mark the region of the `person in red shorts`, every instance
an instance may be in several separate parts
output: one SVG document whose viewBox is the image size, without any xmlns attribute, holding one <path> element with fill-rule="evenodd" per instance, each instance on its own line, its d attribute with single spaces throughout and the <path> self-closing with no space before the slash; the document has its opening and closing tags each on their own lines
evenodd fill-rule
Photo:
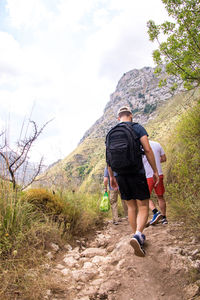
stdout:
<svg viewBox="0 0 200 300">
<path fill-rule="evenodd" d="M 166 161 L 166 156 L 164 151 L 162 147 L 158 142 L 150 141 L 149 142 L 151 147 L 154 153 L 155 158 L 158 171 L 159 175 L 159 182 L 157 186 L 155 186 L 155 183 L 153 177 L 153 171 L 146 157 L 147 156 L 143 156 L 143 162 L 148 185 L 150 194 L 151 194 L 153 190 L 153 188 L 157 196 L 158 202 L 158 203 L 160 211 L 159 212 L 154 203 L 150 198 L 149 202 L 149 206 L 153 213 L 153 216 L 151 220 L 148 225 L 153 225 L 157 223 L 161 220 L 162 224 L 168 224 L 168 222 L 166 216 L 166 202 L 164 198 L 164 194 L 165 190 L 163 180 L 163 174 L 161 164 L 162 163 Z"/>
</svg>

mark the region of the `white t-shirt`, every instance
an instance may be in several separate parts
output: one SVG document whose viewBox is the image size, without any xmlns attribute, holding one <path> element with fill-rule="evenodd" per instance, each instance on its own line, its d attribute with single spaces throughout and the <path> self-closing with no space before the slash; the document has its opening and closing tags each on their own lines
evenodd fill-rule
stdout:
<svg viewBox="0 0 200 300">
<path fill-rule="evenodd" d="M 160 157 L 165 154 L 165 153 L 162 147 L 158 142 L 150 141 L 149 142 L 154 154 L 157 168 L 158 170 L 158 174 L 160 175 L 164 174 L 162 172 L 161 162 L 160 161 Z M 147 178 L 153 177 L 153 171 L 146 157 L 146 155 L 144 155 L 143 158 L 143 164 L 145 169 L 146 177 Z"/>
</svg>

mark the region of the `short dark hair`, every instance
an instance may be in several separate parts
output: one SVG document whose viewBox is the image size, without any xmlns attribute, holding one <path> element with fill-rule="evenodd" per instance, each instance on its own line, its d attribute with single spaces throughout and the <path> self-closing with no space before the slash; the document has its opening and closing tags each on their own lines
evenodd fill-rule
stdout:
<svg viewBox="0 0 200 300">
<path fill-rule="evenodd" d="M 120 118 L 123 116 L 127 116 L 128 117 L 132 115 L 130 112 L 124 111 L 125 112 L 120 112 L 118 115 L 119 119 Z"/>
<path fill-rule="evenodd" d="M 117 113 L 118 117 L 120 117 L 122 112 L 123 114 L 125 112 L 129 114 L 129 115 L 126 114 L 126 116 L 128 116 L 131 114 L 132 114 L 132 113 L 131 109 L 127 106 L 124 106 L 120 107 Z"/>
</svg>

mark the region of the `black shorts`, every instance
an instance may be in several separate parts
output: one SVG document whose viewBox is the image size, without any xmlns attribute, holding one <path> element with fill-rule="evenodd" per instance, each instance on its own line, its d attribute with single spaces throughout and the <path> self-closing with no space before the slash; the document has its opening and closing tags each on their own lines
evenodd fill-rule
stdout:
<svg viewBox="0 0 200 300">
<path fill-rule="evenodd" d="M 149 199 L 150 197 L 149 189 L 148 186 L 145 174 L 127 174 L 125 175 L 119 175 L 116 177 L 118 184 L 122 200 L 126 200 L 137 199 L 142 200 Z"/>
</svg>

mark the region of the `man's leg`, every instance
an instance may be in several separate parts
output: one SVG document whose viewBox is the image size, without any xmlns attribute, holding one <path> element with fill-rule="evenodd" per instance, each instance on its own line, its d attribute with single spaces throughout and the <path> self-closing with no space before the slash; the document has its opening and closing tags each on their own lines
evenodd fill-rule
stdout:
<svg viewBox="0 0 200 300">
<path fill-rule="evenodd" d="M 149 201 L 149 207 L 151 210 L 152 212 L 155 208 L 156 210 L 156 207 L 154 203 L 150 198 Z"/>
<path fill-rule="evenodd" d="M 162 222 L 166 221 L 165 222 L 164 224 L 167 224 L 166 215 L 166 203 L 163 195 L 164 195 L 165 190 L 163 180 L 163 175 L 160 175 L 159 177 L 160 181 L 159 179 L 159 184 L 155 187 L 154 188 L 155 191 L 157 196 L 159 207 L 162 215 L 159 215 L 159 220 L 162 219 L 163 219 Z M 155 210 L 153 211 L 154 215 L 156 213 Z M 158 213 L 160 213 L 159 211 Z M 153 217 L 154 219 L 154 216 Z M 158 220 L 157 221 L 158 223 Z"/>
<path fill-rule="evenodd" d="M 113 221 L 113 223 L 117 225 L 118 223 L 118 206 L 117 202 L 118 196 L 118 191 L 112 190 L 110 190 L 110 201 L 112 213 Z"/>
<path fill-rule="evenodd" d="M 148 219 L 149 211 L 149 199 L 145 199 L 147 200 L 136 200 L 137 202 L 138 211 L 137 218 L 137 231 L 141 232 L 142 233 L 145 227 Z"/>
<path fill-rule="evenodd" d="M 158 200 L 159 207 L 162 214 L 162 215 L 166 216 L 166 203 L 164 198 L 163 195 L 161 196 L 157 196 Z"/>
<path fill-rule="evenodd" d="M 149 207 L 152 211 L 153 215 L 152 219 L 147 223 L 146 227 L 148 227 L 150 225 L 154 225 L 158 223 L 160 219 L 161 221 L 162 217 L 162 216 L 160 212 L 156 207 L 153 201 L 151 200 L 149 200 Z"/>
<path fill-rule="evenodd" d="M 124 212 L 124 216 L 127 217 L 128 215 L 128 208 L 126 202 L 126 201 L 121 199 L 121 201 L 123 208 Z"/>
<path fill-rule="evenodd" d="M 153 214 L 153 217 L 146 225 L 147 228 L 149 225 L 153 225 L 157 223 L 158 222 L 160 218 L 162 218 L 160 213 L 157 209 L 154 203 L 150 198 L 149 201 L 149 207 L 151 210 Z M 154 188 L 155 183 L 154 182 L 153 177 L 149 177 L 151 178 L 147 178 L 147 181 L 150 194 L 151 196 L 152 191 Z"/>
<path fill-rule="evenodd" d="M 143 247 L 145 240 L 145 235 L 143 234 L 142 233 L 145 227 L 146 227 L 146 223 L 148 218 L 149 210 L 149 199 L 145 199 L 147 200 L 136 200 L 136 209 L 137 213 L 136 222 L 136 231 L 132 238 L 131 237 L 130 243 L 134 250 L 136 256 L 144 257 L 145 255 L 145 251 Z"/>
<path fill-rule="evenodd" d="M 128 217 L 129 223 L 132 229 L 134 235 L 136 231 L 137 222 L 136 224 L 137 212 L 137 207 L 136 200 L 132 199 L 128 201 L 125 201 L 127 205 L 128 209 Z"/>
<path fill-rule="evenodd" d="M 163 225 L 168 224 L 168 222 L 166 216 L 166 202 L 163 195 L 161 196 L 157 196 L 160 209 L 160 210 L 162 214 L 162 223 L 165 224 Z"/>
<path fill-rule="evenodd" d="M 155 188 L 153 178 L 147 178 L 147 181 L 150 193 L 150 195 L 153 189 L 154 189 L 158 199 L 159 208 L 161 209 L 161 207 L 164 208 L 162 198 L 161 201 L 161 205 L 160 207 L 159 198 L 160 196 L 157 195 L 163 195 L 164 191 L 163 179 L 163 175 L 160 175 L 159 178 L 159 182 L 157 186 Z M 147 227 L 150 225 L 154 225 L 158 223 L 163 217 L 161 214 L 162 213 L 162 209 L 161 212 L 157 209 L 153 201 L 151 200 L 149 200 L 149 206 L 152 211 L 153 215 L 152 219 L 146 224 L 146 228 Z"/>
</svg>

